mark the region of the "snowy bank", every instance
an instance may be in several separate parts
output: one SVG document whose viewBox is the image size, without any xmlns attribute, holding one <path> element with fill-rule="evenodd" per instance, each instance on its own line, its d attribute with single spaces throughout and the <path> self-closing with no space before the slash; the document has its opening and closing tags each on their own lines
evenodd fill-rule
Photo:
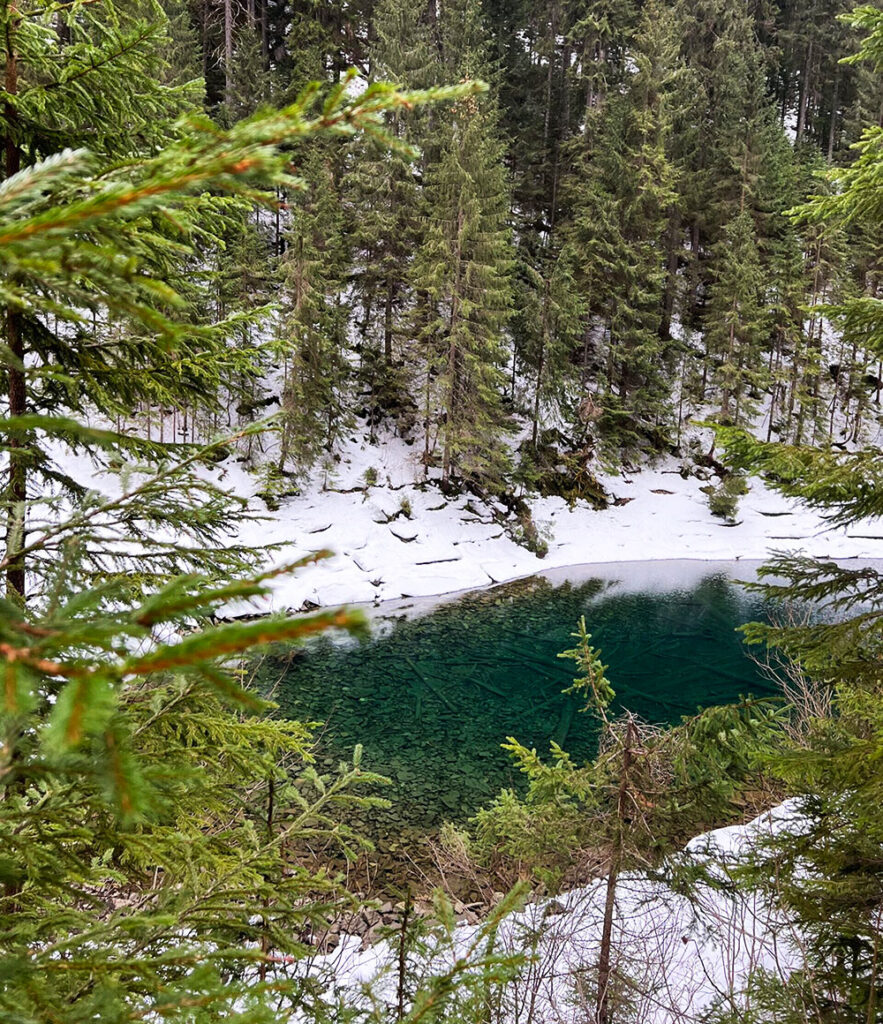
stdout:
<svg viewBox="0 0 883 1024">
<path fill-rule="evenodd" d="M 299 575 L 278 580 L 272 604 L 277 608 L 299 608 L 307 602 L 326 607 L 343 603 L 368 603 L 439 595 L 508 581 L 552 569 L 578 565 L 676 559 L 711 561 L 763 560 L 779 549 L 832 558 L 883 559 L 883 525 L 871 523 L 833 531 L 819 515 L 767 489 L 759 479 L 750 480 L 750 492 L 741 499 L 736 525 L 730 526 L 710 513 L 702 479 L 681 477 L 676 459 L 655 468 L 599 479 L 620 503 L 598 512 L 582 501 L 571 507 L 561 498 L 528 498 L 535 522 L 549 545 L 543 560 L 509 538 L 486 506 L 469 494 L 448 500 L 435 486 L 423 486 L 414 448 L 393 437 L 374 444 L 356 433 L 347 442 L 327 488 L 315 482 L 298 496 L 281 499 L 278 509 L 271 511 L 257 494 L 260 486 L 255 477 L 230 458 L 217 474 L 221 485 L 251 499 L 252 510 L 263 519 L 247 526 L 239 537 L 249 545 L 281 544 L 275 559 L 280 564 L 319 549 L 329 549 L 334 555 Z M 367 471 L 378 482 L 365 487 Z"/>
</svg>

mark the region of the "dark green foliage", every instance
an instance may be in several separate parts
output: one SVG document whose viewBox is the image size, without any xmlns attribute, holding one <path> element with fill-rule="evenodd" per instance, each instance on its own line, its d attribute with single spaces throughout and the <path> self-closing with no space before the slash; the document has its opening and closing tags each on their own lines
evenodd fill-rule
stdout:
<svg viewBox="0 0 883 1024">
<path fill-rule="evenodd" d="M 280 336 L 271 348 L 281 369 L 282 388 L 281 441 L 278 467 L 280 471 L 292 466 L 300 476 L 316 462 L 321 452 L 331 452 L 346 421 L 347 370 L 346 357 L 346 311 L 339 292 L 339 283 L 343 274 L 345 249 L 340 204 L 332 163 L 322 152 L 304 162 L 303 172 L 309 183 L 294 205 L 292 223 L 285 235 L 285 251 L 280 261 L 283 307 Z"/>
<path fill-rule="evenodd" d="M 161 69 L 165 81 L 184 81 L 201 62 L 209 107 L 229 121 L 268 100 L 291 98 L 309 80 L 339 84 L 352 64 L 363 81 L 387 78 L 412 88 L 478 74 L 492 84 L 487 101 L 443 113 L 400 110 L 388 116 L 386 129 L 423 150 L 414 164 L 381 147 L 367 153 L 327 148 L 328 168 L 307 173 L 320 195 L 330 180 L 337 199 L 320 215 L 315 203 L 285 191 L 282 201 L 312 218 L 316 253 L 323 254 L 322 315 L 309 314 L 313 331 L 331 332 L 320 357 L 328 366 L 290 376 L 286 414 L 301 476 L 322 460 L 327 475 L 343 406 L 352 406 L 374 432 L 382 421 L 412 440 L 422 431 L 423 465 L 500 492 L 517 484 L 505 435 L 509 412 L 528 420 L 534 447 L 542 430 L 554 426 L 569 436 L 565 448 L 608 460 L 655 455 L 680 445 L 683 425 L 696 408 L 718 408 L 722 422 L 749 424 L 766 408 L 766 437 L 817 440 L 837 432 L 858 442 L 872 421 L 876 403 L 859 382 L 878 373 L 871 363 L 865 304 L 879 290 L 881 252 L 875 233 L 857 225 L 797 225 L 784 214 L 818 188 L 811 175 L 828 161 L 850 173 L 856 156 L 847 146 L 879 118 L 883 96 L 867 60 L 845 60 L 875 18 L 875 7 L 840 21 L 844 0 L 747 6 L 737 0 L 690 0 L 642 7 L 631 1 L 453 4 L 375 0 L 336 4 L 196 1 L 174 14 L 164 50 L 179 69 Z M 830 303 L 849 301 L 850 330 L 832 355 L 825 332 Z M 272 283 L 289 226 L 277 215 L 269 252 L 251 251 Z M 246 406 L 255 397 L 248 373 L 240 366 L 222 385 Z M 308 407 L 334 409 L 315 444 L 303 440 L 317 422 Z M 201 423 L 221 415 L 204 396 L 191 402 Z M 252 254 L 221 259 L 222 277 L 232 263 L 252 264 Z M 825 357 L 841 368 L 834 383 L 825 375 Z M 473 440 L 483 434 L 494 440 L 480 454 Z M 242 362 L 253 347 L 251 338 L 236 347 Z M 205 303 L 194 293 L 188 316 Z"/>
<path fill-rule="evenodd" d="M 336 813 L 373 806 L 348 788 L 368 778 L 356 761 L 329 779 L 312 770 L 309 728 L 279 723 L 236 674 L 235 659 L 255 646 L 356 622 L 342 615 L 220 624 L 212 621 L 230 602 L 266 594 L 254 553 L 224 543 L 246 510 L 205 479 L 212 466 L 235 453 L 256 464 L 260 410 L 278 406 L 278 449 L 268 453 L 262 497 L 275 506 L 319 465 L 328 480 L 353 413 L 422 442 L 425 475 L 494 499 L 494 522 L 542 556 L 545 529 L 513 486 L 603 503 L 594 464 L 670 450 L 694 404 L 718 409 L 723 447 L 735 470 L 709 491 L 713 512 L 732 521 L 747 471 L 845 525 L 883 514 L 879 451 L 858 446 L 880 403 L 883 350 L 883 131 L 880 127 L 883 18 L 874 5 L 847 16 L 843 0 L 746 5 L 739 0 L 374 2 L 36 0 L 0 11 L 5 57 L 0 198 L 5 556 L 8 599 L 0 617 L 5 686 L 0 774 L 2 1009 L 20 1021 L 221 1017 L 246 981 L 277 985 L 269 949 L 298 958 L 303 931 L 338 895 L 333 878 L 309 876 L 287 859 L 293 842 L 336 842 L 351 856 L 356 841 Z M 771 764 L 814 815 L 812 841 L 781 848 L 778 898 L 807 937 L 807 961 L 785 1003 L 759 1002 L 773 1018 L 804 1020 L 810 996 L 821 1020 L 875 1019 L 877 990 L 879 682 L 883 581 L 877 571 L 783 557 L 769 568 L 759 588 L 772 598 L 822 602 L 851 619 L 749 629 L 749 638 L 778 644 L 834 702 Z M 537 873 L 560 874 L 562 835 L 607 865 L 610 895 L 621 869 L 650 864 L 687 833 L 727 816 L 779 734 L 779 714 L 752 702 L 691 717 L 669 732 L 612 717 L 604 675 L 583 628 L 576 652 L 604 739 L 597 760 L 580 766 L 563 753 L 574 705 L 558 710 L 553 765 L 512 743 L 530 792 L 504 795 L 479 819 L 484 854 L 526 859 Z M 439 1018 L 464 965 L 413 992 L 412 1017 Z M 463 1016 L 488 1008 L 487 974 L 509 966 L 475 947 L 480 964 Z M 417 721 L 438 692 L 418 664 L 411 684 Z M 405 96 L 380 80 L 417 88 L 482 77 L 491 83 Z M 287 1013 L 309 993 L 289 985 Z M 512 427 L 525 428 L 514 470 Z"/>
<path fill-rule="evenodd" d="M 414 379 L 421 356 L 413 342 L 407 309 L 414 300 L 409 285 L 409 268 L 421 235 L 421 166 L 402 159 L 400 155 L 379 147 L 359 157 L 345 179 L 354 207 L 348 230 L 355 252 L 354 292 L 358 303 L 357 327 L 361 341 L 360 373 L 369 403 L 369 419 L 373 427 L 388 415 L 406 435 L 414 425 L 416 409 Z M 373 76 L 416 87 L 428 85 L 437 78 L 429 27 L 420 5 L 404 0 L 385 0 L 377 6 L 373 24 L 375 39 L 370 50 Z M 389 127 L 398 136 L 416 142 L 424 138 L 426 128 L 424 110 L 396 114 Z"/>
<path fill-rule="evenodd" d="M 775 646 L 799 667 L 802 682 L 796 693 L 801 725 L 784 751 L 771 758 L 771 764 L 798 797 L 803 826 L 771 839 L 741 881 L 761 889 L 800 941 L 802 962 L 789 984 L 776 990 L 763 975 L 755 979 L 758 1010 L 764 1020 L 860 1022 L 880 1020 L 880 977 L 878 967 L 883 896 L 880 822 L 881 774 L 880 658 L 883 647 L 883 578 L 874 566 L 853 566 L 782 555 L 766 566 L 757 589 L 787 605 L 811 603 L 817 612 L 809 621 L 786 617 L 775 627 L 754 624 L 746 629 L 749 640 Z M 846 526 L 883 514 L 883 483 L 879 474 L 880 451 L 873 448 L 852 452 L 813 447 L 762 444 L 738 431 L 720 432 L 731 463 L 765 474 L 771 486 L 823 512 L 835 523 Z M 877 128 L 866 131 L 855 165 L 843 172 L 839 193 L 817 198 L 798 212 L 812 224 L 860 225 L 879 232 L 883 215 L 877 194 L 883 166 Z M 847 300 L 830 311 L 840 317 L 847 333 L 855 331 L 867 347 L 877 347 L 883 317 L 878 299 Z M 857 18 L 873 32 L 862 54 L 879 61 L 883 19 L 866 11 Z"/>
<path fill-rule="evenodd" d="M 593 358 L 601 364 L 599 402 L 612 413 L 601 424 L 617 435 L 615 444 L 632 447 L 617 427 L 627 420 L 635 439 L 643 426 L 666 421 L 670 391 L 666 377 L 666 348 L 660 333 L 665 279 L 662 240 L 675 199 L 675 173 L 665 149 L 671 124 L 670 95 L 678 70 L 676 28 L 671 13 L 652 6 L 644 16 L 631 53 L 636 65 L 625 92 L 608 98 L 592 132 L 586 134 L 583 152 L 578 159 L 570 200 L 572 222 L 568 229 L 568 258 L 591 320 L 584 330 L 592 335 Z"/>
<path fill-rule="evenodd" d="M 718 254 L 716 275 L 712 283 L 708 314 L 709 328 L 706 334 L 706 348 L 715 360 L 715 382 L 721 394 L 720 420 L 724 423 L 736 423 L 752 419 L 757 407 L 749 398 L 753 394 L 759 398 L 764 382 L 762 371 L 763 343 L 768 332 L 765 286 L 766 281 L 756 243 L 754 222 L 749 212 L 745 208 L 724 228 Z"/>
<path fill-rule="evenodd" d="M 554 442 L 563 440 L 554 431 L 548 431 L 541 434 L 536 443 L 524 442 L 521 447 L 521 456 L 516 475 L 516 479 L 528 488 L 545 496 L 557 495 L 572 503 L 582 500 L 597 508 L 607 508 L 609 496 L 590 468 L 589 461 L 592 454 L 591 448 L 574 451 L 562 451 Z"/>
<path fill-rule="evenodd" d="M 713 515 L 723 518 L 730 524 L 735 523 L 738 507 L 738 499 L 748 492 L 748 486 L 744 475 L 737 472 L 728 473 L 717 485 L 711 485 L 701 488 L 708 496 L 709 508 Z"/>
<path fill-rule="evenodd" d="M 238 659 L 261 645 L 293 641 L 335 627 L 359 633 L 362 619 L 342 611 L 245 621 L 219 619 L 222 608 L 267 595 L 271 578 L 305 563 L 261 573 L 258 552 L 225 548 L 220 533 L 241 515 L 241 505 L 200 476 L 198 469 L 228 449 L 218 444 L 188 452 L 81 424 L 72 418 L 11 408 L 1 424 L 7 453 L 14 453 L 6 549 L 0 568 L 17 570 L 0 611 L 0 651 L 4 681 L 0 713 L 0 1016 L 25 1024 L 134 1019 L 219 1020 L 238 1008 L 263 1021 L 272 992 L 275 1020 L 308 1006 L 315 1020 L 323 1017 L 309 982 L 288 980 L 279 966 L 301 958 L 307 931 L 345 898 L 337 878 L 301 868 L 292 855 L 299 843 L 331 842 L 352 858 L 360 840 L 339 821 L 340 809 L 383 805 L 357 788 L 383 780 L 361 767 L 358 747 L 349 765 L 321 776 L 312 765 L 311 727 L 277 719 L 242 676 Z M 329 135 L 382 134 L 388 111 L 444 96 L 462 100 L 474 86 L 409 95 L 378 84 L 351 100 L 338 91 L 317 104 L 313 89 L 283 111 L 259 116 L 224 132 L 203 118 L 192 118 L 165 149 L 116 164 L 84 151 L 56 155 L 8 177 L 0 191 L 0 225 L 7 324 L 50 316 L 68 325 L 120 316 L 151 339 L 159 372 L 176 373 L 189 339 L 211 343 L 216 327 L 202 328 L 177 315 L 184 302 L 161 271 L 196 261 L 202 221 L 217 206 L 207 189 L 246 200 L 263 197 L 268 186 L 300 188 L 280 145 Z M 54 516 L 24 532 L 24 501 L 17 501 L 15 464 L 47 468 L 49 442 L 103 453 L 121 486 L 109 497 L 72 488 L 73 507 L 50 506 Z M 47 369 L 10 345 L 1 354 L 10 377 L 41 383 Z M 72 354 L 88 358 L 90 337 L 63 335 Z M 463 963 L 433 989 L 438 1003 L 469 964 Z M 108 358 L 122 365 L 132 358 L 121 342 Z M 37 585 L 24 601 L 24 566 Z M 194 365 L 194 376 L 217 369 Z"/>
<path fill-rule="evenodd" d="M 494 101 L 469 99 L 455 105 L 434 130 L 433 149 L 437 155 L 426 167 L 424 215 L 427 227 L 412 268 L 412 284 L 419 298 L 415 315 L 424 362 L 422 386 L 426 460 L 431 457 L 437 433 L 443 483 L 465 478 L 493 491 L 502 489 L 509 459 L 502 441 L 509 423 L 501 398 L 504 361 L 503 330 L 510 316 L 512 255 L 507 224 L 508 198 Z M 478 4 L 475 0 L 458 0 L 446 6 L 439 31 L 445 72 L 450 78 L 461 79 L 486 73 L 487 65 Z"/>
</svg>

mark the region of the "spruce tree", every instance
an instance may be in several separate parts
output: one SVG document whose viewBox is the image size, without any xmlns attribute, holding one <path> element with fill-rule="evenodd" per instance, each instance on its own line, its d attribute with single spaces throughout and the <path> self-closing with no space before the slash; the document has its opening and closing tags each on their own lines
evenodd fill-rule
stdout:
<svg viewBox="0 0 883 1024">
<path fill-rule="evenodd" d="M 715 270 L 713 252 L 723 253 L 722 232 L 743 207 L 743 188 L 747 185 L 753 196 L 764 164 L 763 142 L 767 107 L 763 61 L 751 12 L 738 0 L 681 0 L 676 10 L 682 34 L 681 55 L 690 70 L 686 91 L 680 95 L 684 104 L 677 110 L 672 157 L 679 174 L 683 238 L 688 248 L 676 257 L 686 267 L 682 321 L 692 328 L 704 330 L 703 310 Z M 702 368 L 705 384 L 711 367 Z"/>
<path fill-rule="evenodd" d="M 343 219 L 330 154 L 319 152 L 303 162 L 308 188 L 292 203 L 292 222 L 285 236 L 286 249 L 279 266 L 284 297 L 279 337 L 272 347 L 281 364 L 282 410 L 281 435 L 278 469 L 281 474 L 290 465 L 298 476 L 310 468 L 324 451 L 330 459 L 347 415 L 348 364 L 346 356 L 346 309 L 341 298 L 346 249 L 342 233 Z"/>
<path fill-rule="evenodd" d="M 82 258 L 78 295 L 70 283 L 61 301 L 53 293 L 54 281 L 37 263 L 15 263 L 14 250 L 4 298 L 6 344 L 14 359 L 6 365 L 8 408 L 11 419 L 62 408 L 113 417 L 142 405 L 166 407 L 180 402 L 192 408 L 214 403 L 231 363 L 225 331 L 198 327 L 197 290 L 191 287 L 198 256 L 181 256 L 181 239 L 194 229 L 197 214 L 210 223 L 211 200 L 192 200 L 188 214 L 179 222 L 152 210 L 143 223 L 131 217 L 124 230 L 128 240 L 117 254 L 99 232 L 92 255 Z M 36 160 L 58 154 L 58 178 L 65 183 L 71 161 L 64 149 L 88 145 L 97 159 L 125 161 L 138 151 L 149 151 L 173 133 L 172 122 L 190 103 L 192 89 L 162 84 L 166 24 L 160 6 L 147 0 L 133 4 L 57 5 L 40 1 L 22 13 L 8 5 L 0 14 L 0 27 L 6 40 L 8 100 L 2 114 L 7 180 Z M 5 503 L 16 529 L 7 534 L 7 586 L 10 593 L 25 594 L 25 564 L 12 553 L 26 541 L 29 500 L 53 495 L 59 486 L 75 494 L 83 485 L 56 467 L 34 435 L 11 428 L 6 435 L 9 463 Z M 114 264 L 132 260 L 129 288 L 117 284 L 108 302 L 96 303 L 87 283 L 114 277 Z M 120 435 L 117 448 L 124 453 L 128 442 Z M 152 320 L 144 312 L 150 305 L 158 308 Z M 194 325 L 179 314 L 184 305 Z M 30 476 L 43 483 L 29 489 Z"/>
<path fill-rule="evenodd" d="M 584 334 L 582 301 L 569 255 L 551 244 L 537 261 L 540 265 L 536 270 L 526 263 L 519 265 L 516 278 L 520 301 L 512 326 L 513 339 L 519 363 L 529 382 L 527 398 L 531 425 L 531 444 L 535 455 L 539 446 L 541 424 L 552 418 L 577 426 L 579 419 L 579 399 L 574 397 L 580 385 L 573 357 Z"/>
<path fill-rule="evenodd" d="M 420 237 L 421 166 L 398 152 L 377 146 L 374 151 L 358 153 L 343 182 L 350 217 L 347 229 L 354 249 L 353 294 L 359 311 L 354 313 L 360 341 L 360 374 L 367 397 L 372 427 L 385 415 L 392 415 L 400 427 L 406 430 L 415 417 L 410 393 L 415 368 L 407 312 L 412 299 L 409 283 L 409 267 Z M 409 88 L 427 87 L 438 77 L 426 7 L 403 0 L 381 0 L 372 19 L 373 40 L 369 49 L 372 76 L 377 80 L 395 81 Z M 400 140 L 419 145 L 427 131 L 426 112 L 419 110 L 391 115 L 389 130 Z"/>
<path fill-rule="evenodd" d="M 669 94 L 679 69 L 674 19 L 655 5 L 646 11 L 631 54 L 636 66 L 623 93 L 607 98 L 598 126 L 589 138 L 574 171 L 571 200 L 572 220 L 568 233 L 568 253 L 585 299 L 590 322 L 587 327 L 599 376 L 600 403 L 607 413 L 601 424 L 617 447 L 639 448 L 657 436 L 657 428 L 666 422 L 670 392 L 666 350 L 660 334 L 665 278 L 663 239 L 675 199 L 675 171 L 665 152 L 670 125 Z M 584 358 L 590 356 L 587 343 Z"/>
<path fill-rule="evenodd" d="M 448 116 L 439 117 L 430 146 L 436 156 L 426 169 L 424 220 L 426 230 L 414 262 L 412 284 L 419 296 L 415 313 L 424 360 L 424 448 L 427 459 L 432 457 L 434 423 L 438 429 L 443 483 L 460 478 L 498 491 L 509 461 L 503 438 L 509 424 L 502 402 L 506 356 L 504 329 L 510 315 L 512 254 L 507 222 L 508 206 L 507 182 L 502 164 L 503 146 L 496 129 L 497 109 L 493 99 L 469 99 L 455 105 Z M 483 30 L 477 0 L 456 0 L 441 11 L 440 32 L 444 74 L 461 80 L 487 73 Z"/>
<path fill-rule="evenodd" d="M 306 1009 L 321 1020 L 322 1006 L 310 984 L 284 976 L 304 953 L 303 936 L 341 896 L 333 879 L 310 873 L 289 858 L 294 844 L 324 838 L 351 856 L 357 839 L 336 818 L 341 806 L 374 806 L 353 788 L 378 779 L 361 768 L 359 752 L 338 777 L 320 776 L 311 764 L 309 729 L 270 717 L 271 707 L 248 689 L 232 660 L 262 644 L 295 641 L 331 627 L 359 629 L 359 619 L 342 611 L 245 621 L 217 621 L 228 602 L 261 597 L 278 571 L 255 571 L 260 552 L 224 552 L 224 532 L 240 504 L 201 477 L 199 467 L 219 453 L 215 444 L 148 472 L 123 473 L 121 492 L 106 498 L 93 492 L 28 536 L 7 552 L 0 569 L 41 552 L 50 558 L 28 603 L 0 601 L 0 655 L 5 683 L 0 708 L 0 1016 L 23 1024 L 144 1019 L 215 1021 L 242 1014 L 261 1019 L 294 1019 Z M 84 151 L 51 157 L 9 178 L 0 192 L 0 242 L 4 302 L 35 318 L 57 313 L 69 319 L 85 299 L 98 309 L 123 307 L 131 320 L 173 338 L 186 328 L 154 309 L 158 293 L 174 309 L 168 286 L 149 276 L 139 259 L 160 214 L 184 224 L 206 190 L 246 197 L 266 187 L 298 188 L 284 146 L 363 131 L 380 136 L 388 110 L 447 95 L 461 99 L 471 88 L 406 95 L 375 85 L 353 100 L 336 93 L 311 117 L 312 94 L 278 114 L 263 115 L 225 132 L 200 117 L 181 127 L 178 140 L 154 155 L 105 164 Z M 5 416 L 2 429 L 116 450 L 120 436 L 57 413 Z M 93 561 L 113 554 L 116 539 L 145 559 L 160 551 L 170 563 L 164 585 L 152 578 L 136 589 L 117 573 L 93 587 Z M 467 965 L 463 962 L 416 997 L 442 1003 Z M 198 571 L 176 576 L 174 566 L 193 567 L 187 533 L 215 550 Z M 152 543 L 132 531 L 138 522 L 149 525 Z M 6 366 L 21 366 L 11 350 L 0 352 Z M 473 962 L 500 966 L 476 949 Z M 140 451 L 154 457 L 157 449 L 143 442 Z"/>
<path fill-rule="evenodd" d="M 706 317 L 706 350 L 716 361 L 714 382 L 721 396 L 719 417 L 722 423 L 738 423 L 752 420 L 765 382 L 763 368 L 764 345 L 768 335 L 768 310 L 765 291 L 766 279 L 757 246 L 755 222 L 749 210 L 744 207 L 725 228 L 720 244 L 713 252 L 715 270 Z"/>
<path fill-rule="evenodd" d="M 781 554 L 763 568 L 760 589 L 773 600 L 824 605 L 827 615 L 799 624 L 752 624 L 746 631 L 749 639 L 774 645 L 798 665 L 811 686 L 827 696 L 831 715 L 812 714 L 792 748 L 774 762 L 799 801 L 806 820 L 795 836 L 786 832 L 770 842 L 748 883 L 762 886 L 769 899 L 801 939 L 803 962 L 786 987 L 771 985 L 765 977 L 756 978 L 750 996 L 766 1019 L 854 1021 L 879 1021 L 881 1001 L 879 962 L 883 884 L 879 806 L 883 790 L 881 774 L 880 653 L 883 648 L 883 575 L 874 565 L 856 566 Z M 833 525 L 847 525 L 883 515 L 883 479 L 880 449 L 871 446 L 852 452 L 830 446 L 766 444 L 731 428 L 720 433 L 731 464 L 763 474 L 772 487 L 822 512 Z M 801 209 L 800 216 L 811 224 L 838 224 L 879 232 L 883 222 L 883 128 L 866 129 L 854 164 L 832 175 L 837 187 L 830 196 L 819 196 Z M 883 353 L 883 300 L 860 293 L 826 310 L 849 339 L 877 354 Z M 867 7 L 857 16 L 871 33 L 864 53 L 883 71 L 883 14 Z"/>
</svg>

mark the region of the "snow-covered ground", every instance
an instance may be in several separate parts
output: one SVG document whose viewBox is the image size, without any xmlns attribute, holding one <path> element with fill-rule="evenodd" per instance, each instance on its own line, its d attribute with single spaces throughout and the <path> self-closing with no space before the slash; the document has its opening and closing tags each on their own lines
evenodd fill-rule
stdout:
<svg viewBox="0 0 883 1024">
<path fill-rule="evenodd" d="M 566 566 L 674 559 L 717 560 L 761 560 L 780 549 L 818 557 L 883 559 L 883 524 L 874 522 L 832 531 L 820 516 L 768 490 L 758 478 L 750 480 L 751 492 L 740 499 L 736 526 L 711 515 L 700 478 L 681 478 L 675 458 L 638 472 L 599 477 L 612 496 L 627 501 L 598 512 L 582 501 L 572 508 L 561 498 L 529 499 L 535 521 L 549 548 L 543 560 L 510 539 L 483 504 L 470 494 L 447 500 L 436 486 L 422 487 L 417 448 L 390 436 L 372 445 L 360 429 L 350 436 L 325 490 L 317 480 L 298 496 L 282 499 L 278 510 L 271 512 L 256 494 L 261 484 L 232 458 L 219 468 L 221 486 L 251 497 L 251 507 L 262 519 L 245 527 L 240 539 L 253 545 L 281 544 L 274 561 L 287 562 L 317 549 L 329 549 L 334 555 L 298 575 L 278 579 L 272 604 L 278 608 L 300 608 L 306 601 L 323 606 L 396 600 L 405 597 L 425 597 L 476 588 Z M 363 491 L 368 469 L 378 482 Z"/>
<path fill-rule="evenodd" d="M 800 831 L 805 821 L 796 802 L 790 801 L 744 825 L 716 830 L 691 841 L 674 865 L 705 864 L 711 877 L 725 884 L 697 883 L 689 899 L 660 880 L 637 874 L 622 875 L 618 882 L 612 946 L 615 976 L 621 979 L 616 997 L 630 1003 L 622 1019 L 659 1024 L 701 1020 L 714 1005 L 739 1007 L 750 973 L 761 968 L 782 982 L 799 961 L 799 945 L 786 923 L 757 893 L 724 883 L 735 868 L 753 853 L 764 838 L 783 831 Z M 575 1024 L 591 1017 L 607 880 L 603 880 L 509 914 L 500 922 L 494 950 L 504 954 L 527 954 L 517 974 L 489 997 L 494 1022 L 530 1021 L 534 1024 Z M 326 988 L 325 999 L 353 1010 L 396 1004 L 397 945 L 393 939 L 364 948 L 361 938 L 345 937 L 334 952 L 297 965 L 296 972 L 306 970 Z M 456 958 L 479 957 L 485 945 L 480 925 L 465 924 L 435 940 L 434 955 L 409 956 L 410 978 L 444 973 Z"/>
</svg>

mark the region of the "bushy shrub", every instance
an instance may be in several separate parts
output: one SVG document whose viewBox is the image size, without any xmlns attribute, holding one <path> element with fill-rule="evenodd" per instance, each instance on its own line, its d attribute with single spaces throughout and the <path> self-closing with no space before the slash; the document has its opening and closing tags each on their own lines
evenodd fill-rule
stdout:
<svg viewBox="0 0 883 1024">
<path fill-rule="evenodd" d="M 701 489 L 708 495 L 708 505 L 712 515 L 723 519 L 730 524 L 735 523 L 738 507 L 739 498 L 748 493 L 749 489 L 746 478 L 744 474 L 733 472 L 724 477 L 718 485 L 710 485 Z"/>
</svg>

